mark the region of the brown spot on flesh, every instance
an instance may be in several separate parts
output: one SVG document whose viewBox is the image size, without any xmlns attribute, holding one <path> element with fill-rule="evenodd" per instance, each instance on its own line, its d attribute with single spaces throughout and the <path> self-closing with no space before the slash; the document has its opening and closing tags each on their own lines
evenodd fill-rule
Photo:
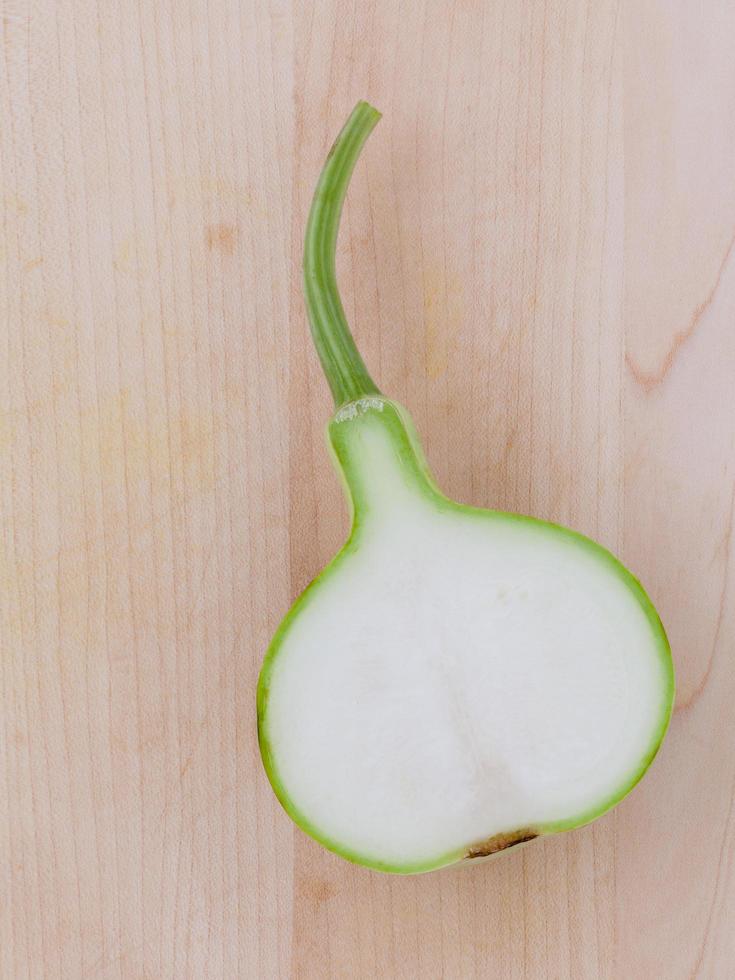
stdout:
<svg viewBox="0 0 735 980">
<path fill-rule="evenodd" d="M 539 835 L 536 831 L 528 828 L 516 831 L 497 834 L 470 847 L 465 855 L 469 859 L 486 857 L 517 845 L 536 839 Z"/>
</svg>

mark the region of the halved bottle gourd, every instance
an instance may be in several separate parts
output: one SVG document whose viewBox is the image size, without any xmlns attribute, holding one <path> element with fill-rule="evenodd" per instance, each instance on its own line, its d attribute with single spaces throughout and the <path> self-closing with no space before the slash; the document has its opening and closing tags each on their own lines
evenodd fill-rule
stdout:
<svg viewBox="0 0 735 980">
<path fill-rule="evenodd" d="M 357 156 L 380 114 L 359 102 L 333 146 L 317 186 L 307 229 L 304 263 L 306 302 L 314 340 L 337 405 L 327 435 L 352 514 L 351 534 L 340 552 L 298 599 L 278 629 L 266 656 L 258 686 L 259 739 L 266 772 L 283 807 L 304 831 L 344 858 L 387 872 L 415 873 L 485 857 L 542 836 L 579 827 L 604 813 L 627 794 L 647 770 L 665 734 L 672 707 L 674 683 L 670 651 L 661 621 L 641 585 L 606 549 L 576 532 L 536 519 L 461 505 L 446 498 L 434 484 L 406 409 L 381 394 L 368 373 L 349 332 L 336 285 L 334 255 L 342 204 Z"/>
</svg>

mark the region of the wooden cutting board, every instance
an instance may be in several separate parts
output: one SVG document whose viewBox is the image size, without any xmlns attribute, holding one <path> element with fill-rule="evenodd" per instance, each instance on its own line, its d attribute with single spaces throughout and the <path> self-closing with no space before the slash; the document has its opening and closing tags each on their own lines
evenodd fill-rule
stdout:
<svg viewBox="0 0 735 980">
<path fill-rule="evenodd" d="M 647 2 L 413 0 L 349 3 L 246 0 L 7 0 L 3 9 L 0 82 L 3 221 L 0 242 L 0 978 L 20 978 L 559 978 L 641 980 L 732 977 L 735 966 L 735 750 L 733 507 L 735 480 L 735 115 L 735 6 L 727 0 Z M 404 880 L 351 867 L 296 832 L 275 801 L 258 763 L 253 691 L 264 648 L 284 611 L 342 541 L 347 519 L 321 436 L 331 403 L 309 340 L 300 291 L 301 240 L 312 187 L 330 142 L 357 98 L 368 98 L 385 112 L 351 185 L 338 255 L 345 305 L 365 357 L 383 389 L 412 410 L 440 484 L 452 497 L 568 523 L 616 550 L 646 584 L 670 633 L 678 675 L 677 709 L 668 739 L 647 778 L 623 804 L 595 825 L 479 867 Z"/>
</svg>

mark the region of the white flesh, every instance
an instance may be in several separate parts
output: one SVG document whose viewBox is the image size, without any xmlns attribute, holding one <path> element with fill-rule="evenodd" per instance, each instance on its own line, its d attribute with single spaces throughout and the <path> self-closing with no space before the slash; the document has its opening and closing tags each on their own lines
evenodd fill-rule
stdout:
<svg viewBox="0 0 735 980">
<path fill-rule="evenodd" d="M 652 628 L 636 598 L 606 560 L 572 538 L 537 524 L 503 518 L 486 519 L 432 509 L 424 499 L 392 492 L 391 505 L 377 511 L 358 548 L 318 585 L 283 639 L 270 681 L 266 732 L 279 778 L 292 802 L 310 824 L 335 843 L 366 858 L 399 865 L 428 862 L 499 833 L 572 819 L 600 807 L 631 780 L 661 729 L 666 683 Z"/>
</svg>

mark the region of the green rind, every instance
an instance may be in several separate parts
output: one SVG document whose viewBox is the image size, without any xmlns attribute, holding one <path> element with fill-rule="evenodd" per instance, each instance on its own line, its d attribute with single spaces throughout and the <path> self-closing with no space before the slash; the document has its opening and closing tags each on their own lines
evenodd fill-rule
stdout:
<svg viewBox="0 0 735 980">
<path fill-rule="evenodd" d="M 663 676 L 661 716 L 641 763 L 619 787 L 597 805 L 583 812 L 549 824 L 533 825 L 539 837 L 578 828 L 597 819 L 622 800 L 637 784 L 650 766 L 664 738 L 672 713 L 675 690 L 674 672 L 669 643 L 663 625 L 653 604 L 640 583 L 612 553 L 585 535 L 554 523 L 523 515 L 474 507 L 454 502 L 441 493 L 433 481 L 412 421 L 406 410 L 397 403 L 381 398 L 380 422 L 389 433 L 399 461 L 413 487 L 441 511 L 461 514 L 471 518 L 520 524 L 564 536 L 607 565 L 634 595 L 650 625 Z M 354 421 L 340 421 L 338 412 L 328 427 L 333 455 L 345 487 L 352 516 L 352 528 L 345 545 L 298 598 L 280 625 L 267 651 L 259 679 L 257 695 L 258 736 L 265 769 L 275 793 L 285 810 L 298 826 L 325 847 L 349 861 L 383 872 L 406 875 L 431 871 L 465 860 L 468 845 L 430 860 L 399 865 L 383 862 L 345 847 L 323 833 L 308 820 L 289 796 L 279 776 L 274 756 L 266 731 L 267 699 L 273 667 L 282 642 L 295 619 L 339 567 L 357 551 L 365 516 L 370 512 L 370 501 L 360 495 L 361 478 L 352 470 L 346 444 L 352 425 L 361 423 L 359 415 Z M 514 831 L 518 828 L 495 828 L 493 833 Z"/>
</svg>

